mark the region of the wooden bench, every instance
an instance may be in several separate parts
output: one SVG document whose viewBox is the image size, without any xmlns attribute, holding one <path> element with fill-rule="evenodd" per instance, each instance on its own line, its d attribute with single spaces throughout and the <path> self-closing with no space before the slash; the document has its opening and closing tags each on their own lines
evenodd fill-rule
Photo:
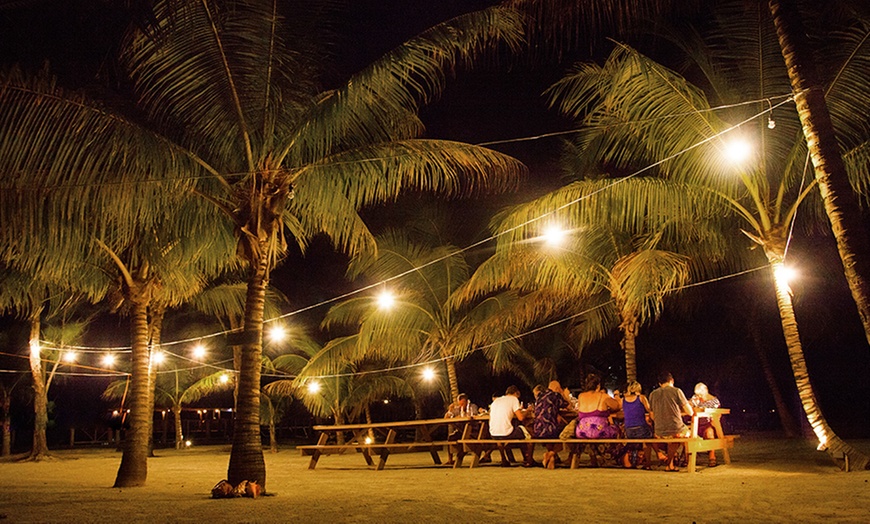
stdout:
<svg viewBox="0 0 870 524">
<path fill-rule="evenodd" d="M 459 462 L 464 454 L 463 447 L 454 440 L 450 441 L 433 439 L 433 433 L 438 429 L 451 426 L 462 429 L 461 433 L 463 437 L 469 437 L 472 426 L 486 423 L 482 417 L 456 417 L 438 419 L 386 422 L 366 424 L 349 424 L 329 426 L 314 426 L 320 433 L 317 444 L 297 446 L 302 455 L 311 457 L 307 469 L 315 469 L 319 459 L 322 455 L 342 454 L 348 451 L 354 451 L 362 454 L 367 466 L 376 466 L 376 470 L 383 470 L 391 453 L 401 452 L 428 451 L 435 465 L 442 464 L 439 452 L 450 446 L 459 459 L 454 466 Z M 415 430 L 420 438 L 407 442 L 396 442 L 398 433 L 402 431 Z M 384 440 L 380 442 L 369 440 L 368 431 L 373 431 L 383 435 Z M 352 432 L 352 437 L 342 443 L 338 443 L 339 435 Z M 376 465 L 373 459 L 373 454 L 380 457 Z M 329 442 L 332 434 L 334 443 Z"/>
<path fill-rule="evenodd" d="M 688 466 L 689 472 L 696 472 L 697 453 L 712 450 L 726 450 L 733 447 L 735 435 L 730 435 L 719 439 L 705 439 L 698 437 L 694 437 L 659 439 L 578 439 L 574 438 L 565 440 L 557 439 L 486 439 L 482 438 L 474 439 L 462 439 L 458 441 L 472 457 L 471 468 L 478 466 L 482 455 L 486 452 L 496 450 L 500 448 L 506 448 L 508 460 L 514 461 L 509 448 L 519 446 L 530 445 L 534 447 L 538 445 L 560 445 L 569 452 L 569 460 L 571 469 L 576 469 L 579 465 L 582 454 L 585 450 L 592 457 L 592 452 L 587 450 L 589 446 L 604 444 L 619 444 L 623 445 L 632 444 L 651 444 L 660 445 L 670 443 L 681 443 L 685 445 L 688 456 Z M 457 467 L 462 465 L 463 455 L 457 455 Z M 730 465 L 730 455 L 726 453 L 724 462 Z"/>
</svg>

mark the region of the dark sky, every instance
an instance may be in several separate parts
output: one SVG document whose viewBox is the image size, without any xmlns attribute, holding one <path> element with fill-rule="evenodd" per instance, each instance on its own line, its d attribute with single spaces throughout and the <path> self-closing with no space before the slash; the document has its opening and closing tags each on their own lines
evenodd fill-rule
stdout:
<svg viewBox="0 0 870 524">
<path fill-rule="evenodd" d="M 690 318 L 667 312 L 657 324 L 643 330 L 638 341 L 640 378 L 649 385 L 656 369 L 668 365 L 686 392 L 696 380 L 706 380 L 727 404 L 759 413 L 770 409 L 772 403 L 750 340 L 733 308 L 773 296 L 765 277 L 757 276 L 708 287 Z M 830 421 L 847 434 L 867 434 L 866 420 L 870 413 L 870 386 L 865 376 L 870 367 L 870 354 L 829 238 L 806 245 L 797 242 L 795 253 L 813 253 L 804 257 L 804 262 L 821 264 L 811 278 L 795 285 L 795 303 L 811 373 Z M 562 71 L 561 66 L 532 68 L 516 64 L 509 72 L 490 70 L 472 72 L 460 71 L 441 99 L 421 113 L 429 136 L 476 143 L 530 136 L 565 129 L 566 124 L 547 111 L 539 95 Z M 0 9 L 0 58 L 4 63 L 19 62 L 33 69 L 49 58 L 53 71 L 72 86 L 88 85 L 96 74 L 106 75 L 110 71 L 114 44 L 121 32 L 123 15 L 106 7 L 111 3 L 94 0 L 57 0 L 38 3 L 36 9 Z M 468 0 L 351 0 L 352 11 L 346 22 L 346 39 L 338 53 L 338 71 L 348 73 L 437 21 L 493 3 Z M 333 292 L 350 287 L 340 283 L 344 269 L 342 257 L 333 256 L 327 245 L 316 244 L 307 261 L 291 260 L 283 274 L 276 274 L 275 281 L 300 307 L 330 297 Z M 522 196 L 535 194 L 557 183 L 558 140 L 552 139 L 493 147 L 526 162 L 532 170 Z M 760 312 L 765 341 L 783 391 L 794 405 L 795 394 L 776 312 L 768 307 Z M 617 340 L 605 340 L 582 357 L 606 367 L 606 362 L 619 362 Z M 503 390 L 510 377 L 496 377 L 492 383 L 469 392 L 482 403 L 492 390 Z M 470 206 L 455 205 L 458 213 L 470 209 L 484 214 L 498 206 L 498 200 Z M 482 367 L 469 361 L 465 374 Z M 469 238 L 476 236 L 483 226 L 476 226 Z M 474 383 L 474 376 L 466 376 L 465 383 Z"/>
</svg>

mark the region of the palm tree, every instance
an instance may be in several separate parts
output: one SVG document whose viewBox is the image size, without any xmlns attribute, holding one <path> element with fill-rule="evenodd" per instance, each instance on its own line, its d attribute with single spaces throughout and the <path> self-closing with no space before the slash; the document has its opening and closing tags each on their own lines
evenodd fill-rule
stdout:
<svg viewBox="0 0 870 524">
<path fill-rule="evenodd" d="M 335 424 L 342 424 L 357 419 L 362 413 L 370 420 L 370 404 L 389 396 L 408 397 L 417 397 L 409 381 L 396 374 L 380 372 L 365 373 L 371 361 L 350 362 L 332 352 L 333 347 L 345 345 L 349 337 L 334 339 L 322 347 L 309 337 L 298 337 L 290 344 L 291 350 L 276 357 L 271 362 L 271 370 L 287 377 L 274 380 L 264 387 L 264 393 L 273 398 L 299 398 L 311 414 L 317 417 L 332 417 Z M 328 361 L 331 369 L 338 370 L 330 376 L 320 375 L 324 361 Z M 339 433 L 339 439 L 343 439 L 343 435 Z"/>
<path fill-rule="evenodd" d="M 30 458 L 34 460 L 42 460 L 49 455 L 46 433 L 48 418 L 48 391 L 58 366 L 62 364 L 63 352 L 62 346 L 42 347 L 43 319 L 60 321 L 64 328 L 54 330 L 54 340 L 73 344 L 82 334 L 86 321 L 66 323 L 65 319 L 71 310 L 78 308 L 84 303 L 82 295 L 73 291 L 73 284 L 60 281 L 45 280 L 51 276 L 44 272 L 38 276 L 15 268 L 4 266 L 0 279 L 0 305 L 4 311 L 13 311 L 28 322 L 30 327 L 29 348 L 29 359 L 34 397 L 34 432 Z M 51 370 L 46 369 L 48 364 L 52 366 Z"/>
<path fill-rule="evenodd" d="M 238 402 L 228 481 L 255 480 L 265 487 L 265 468 L 259 436 L 259 397 L 264 295 L 271 271 L 285 252 L 288 235 L 303 248 L 311 237 L 325 231 L 339 248 L 351 254 L 374 250 L 373 238 L 357 213 L 360 208 L 390 200 L 407 187 L 463 196 L 481 187 L 508 188 L 523 168 L 515 160 L 487 149 L 448 141 L 415 139 L 424 131 L 416 111 L 443 90 L 447 73 L 499 43 L 516 48 L 521 30 L 517 14 L 501 6 L 467 14 L 432 28 L 357 73 L 338 89 L 324 91 L 317 83 L 325 58 L 316 44 L 323 38 L 320 3 L 297 8 L 261 0 L 199 2 L 187 0 L 156 2 L 146 24 L 140 24 L 122 44 L 121 62 L 129 77 L 144 124 L 62 92 L 47 80 L 39 82 L 16 75 L 4 76 L 0 102 L 0 172 L 22 174 L 10 187 L 30 188 L 34 177 L 40 177 L 40 187 L 63 187 L 45 207 L 46 192 L 4 192 L 3 209 L 16 208 L 16 213 L 2 212 L 3 223 L 25 233 L 43 221 L 28 220 L 51 205 L 71 213 L 46 213 L 47 217 L 82 216 L 81 202 L 90 203 L 89 216 L 113 215 L 111 233 L 127 240 L 143 229 L 124 230 L 134 217 L 152 219 L 164 202 L 193 191 L 202 198 L 198 216 L 220 217 L 238 236 L 238 250 L 248 269 Z M 150 272 L 144 266 L 125 279 L 136 297 L 147 294 Z M 30 240 L 26 233 L 9 247 L 27 253 Z M 174 219 L 181 225 L 193 219 L 190 215 Z M 93 245 L 88 237 L 76 239 L 78 244 Z"/>
<path fill-rule="evenodd" d="M 377 297 L 361 296 L 348 299 L 331 308 L 323 322 L 323 328 L 350 327 L 359 332 L 350 339 L 353 343 L 333 344 L 330 359 L 318 372 L 328 374 L 336 371 L 327 363 L 358 362 L 368 357 L 404 364 L 440 360 L 446 365 L 450 399 L 454 401 L 460 392 L 455 364 L 479 349 L 490 362 L 496 372 L 520 371 L 522 362 L 528 363 L 532 360 L 510 335 L 508 311 L 515 301 L 511 293 L 493 294 L 475 302 L 458 303 L 455 291 L 469 279 L 470 269 L 464 255 L 453 245 L 436 245 L 430 233 L 413 233 L 408 230 L 389 229 L 377 237 L 378 255 L 362 254 L 351 260 L 348 270 L 348 279 L 364 277 L 366 282 L 387 282 Z M 315 358 L 311 366 L 320 365 Z"/>
<path fill-rule="evenodd" d="M 846 278 L 863 324 L 866 338 L 870 343 L 870 256 L 870 241 L 841 151 L 848 148 L 848 144 L 841 143 L 833 119 L 839 116 L 829 111 L 828 98 L 835 87 L 839 91 L 831 103 L 845 105 L 846 116 L 860 119 L 861 111 L 854 112 L 855 104 L 861 106 L 866 98 L 866 78 L 854 77 L 845 82 L 830 83 L 827 88 L 817 73 L 798 3 L 790 0 L 769 0 L 769 10 L 774 22 L 781 51 L 786 64 L 802 129 L 831 228 L 836 239 Z M 870 30 L 864 23 L 850 29 L 849 48 L 856 50 L 856 61 L 862 47 L 867 49 Z M 851 160 L 856 168 L 866 175 L 868 160 L 867 146 L 853 151 Z M 848 61 L 843 63 L 839 72 L 845 75 L 860 74 Z"/>
<path fill-rule="evenodd" d="M 603 67 L 592 64 L 582 64 L 552 90 L 553 100 L 565 114 L 582 119 L 583 123 L 575 145 L 587 158 L 618 169 L 654 160 L 661 176 L 684 180 L 707 190 L 733 218 L 742 222 L 741 231 L 762 249 L 773 274 L 781 319 L 796 382 L 807 417 L 820 442 L 836 461 L 864 468 L 868 463 L 867 457 L 839 439 L 822 416 L 808 376 L 792 307 L 790 291 L 781 273 L 793 224 L 799 208 L 807 211 L 803 216 L 813 219 L 810 203 L 818 203 L 814 181 L 806 182 L 801 177 L 801 163 L 806 147 L 804 141 L 793 141 L 800 125 L 795 114 L 777 108 L 776 132 L 764 129 L 757 120 L 744 124 L 744 134 L 753 134 L 761 146 L 759 162 L 743 164 L 736 176 L 729 176 L 722 162 L 716 162 L 729 125 L 712 111 L 704 93 L 680 76 L 625 46 L 617 46 Z M 764 38 L 765 26 L 737 24 L 722 32 L 727 42 L 727 54 L 710 53 L 705 61 L 697 61 L 724 104 L 754 95 L 761 101 L 774 94 L 786 77 L 782 63 L 768 61 Z M 847 70 L 857 66 L 853 55 L 844 59 L 843 66 Z M 685 48 L 699 50 L 698 42 L 691 42 Z M 841 75 L 833 79 L 833 83 L 844 81 L 849 77 Z M 760 92 L 746 91 L 749 85 L 759 86 Z M 848 50 L 860 54 L 860 48 L 853 45 Z M 732 115 L 733 121 L 741 121 L 740 115 Z M 830 90 L 830 96 L 836 99 L 836 90 Z M 858 144 L 865 142 L 867 137 L 857 139 Z"/>
<path fill-rule="evenodd" d="M 158 373 L 154 394 L 155 406 L 168 408 L 173 413 L 175 432 L 175 449 L 182 449 L 184 445 L 184 440 L 181 415 L 184 406 L 195 402 L 206 396 L 229 388 L 232 384 L 229 373 L 225 371 L 217 371 L 204 376 L 201 369 L 189 369 L 178 368 Z M 109 384 L 102 394 L 104 399 L 120 400 L 125 394 L 127 387 L 127 379 L 114 381 Z"/>
<path fill-rule="evenodd" d="M 658 317 L 665 297 L 685 284 L 689 277 L 689 257 L 667 249 L 661 233 L 644 235 L 632 234 L 610 227 L 603 221 L 577 222 L 575 217 L 565 217 L 560 229 L 550 229 L 535 241 L 515 242 L 511 235 L 501 235 L 502 240 L 496 253 L 479 267 L 471 280 L 461 291 L 463 299 L 472 299 L 500 289 L 514 289 L 521 293 L 525 305 L 512 311 L 518 331 L 554 318 L 570 319 L 568 330 L 579 351 L 618 328 L 622 336 L 620 344 L 624 352 L 627 381 L 636 380 L 636 336 L 641 325 Z M 512 214 L 504 217 L 505 223 L 515 224 L 520 221 L 513 214 L 527 216 L 531 209 L 544 207 L 540 201 L 516 207 Z M 574 184 L 571 189 L 576 190 L 583 184 Z"/>
</svg>

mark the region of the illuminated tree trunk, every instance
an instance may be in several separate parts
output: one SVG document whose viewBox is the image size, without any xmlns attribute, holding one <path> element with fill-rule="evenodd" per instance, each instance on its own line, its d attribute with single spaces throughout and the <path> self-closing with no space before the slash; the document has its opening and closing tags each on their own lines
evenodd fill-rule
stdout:
<svg viewBox="0 0 870 524">
<path fill-rule="evenodd" d="M 155 391 L 157 384 L 157 364 L 154 359 L 155 354 L 160 353 L 160 343 L 162 331 L 162 324 L 165 312 L 165 308 L 159 305 L 152 308 L 150 325 L 149 346 L 149 384 L 148 410 L 151 415 L 149 418 L 149 428 L 148 432 L 149 438 L 149 456 L 153 457 L 154 442 L 153 441 L 153 416 L 155 405 Z"/>
<path fill-rule="evenodd" d="M 798 437 L 800 433 L 798 425 L 784 399 L 771 367 L 769 359 L 762 339 L 760 326 L 756 319 L 757 315 L 752 315 L 747 320 L 749 324 L 749 329 L 755 351 L 759 359 L 760 365 L 774 400 L 778 416 L 785 435 L 790 438 Z"/>
<path fill-rule="evenodd" d="M 172 407 L 173 418 L 175 426 L 175 449 L 184 449 L 184 441 L 182 423 L 182 408 L 181 403 L 177 405 Z"/>
<path fill-rule="evenodd" d="M 638 327 L 638 323 L 636 317 L 628 314 L 622 321 L 620 325 L 620 329 L 623 335 L 620 344 L 625 354 L 626 374 L 626 379 L 628 383 L 637 380 L 636 345 L 636 339 Z"/>
<path fill-rule="evenodd" d="M 787 348 L 799 396 L 808 421 L 819 441 L 819 448 L 826 450 L 837 465 L 844 469 L 848 463 L 850 469 L 866 469 L 870 461 L 867 456 L 852 447 L 840 439 L 829 426 L 822 413 L 810 381 L 791 299 L 791 291 L 786 280 L 779 274 L 783 265 L 781 256 L 768 254 L 774 278 L 777 301 Z"/>
<path fill-rule="evenodd" d="M 235 414 L 232 447 L 227 476 L 229 482 L 235 486 L 243 480 L 257 482 L 266 492 L 266 471 L 260 433 L 259 411 L 260 407 L 260 388 L 262 345 L 262 335 L 264 315 L 265 294 L 269 279 L 268 264 L 268 246 L 266 241 L 260 241 L 257 258 L 251 261 L 251 272 L 246 295 L 245 316 L 238 383 L 237 409 Z"/>
<path fill-rule="evenodd" d="M 793 0 L 770 0 L 769 5 L 790 79 L 797 109 L 821 194 L 844 268 L 844 272 L 863 325 L 866 338 L 870 342 L 870 248 L 865 227 L 852 187 L 849 182 L 827 106 L 823 89 L 818 80 L 813 59 L 797 7 Z"/>
<path fill-rule="evenodd" d="M 151 388 L 149 369 L 148 319 L 147 315 L 150 298 L 150 282 L 145 278 L 136 278 L 128 291 L 128 299 L 132 305 L 131 326 L 131 370 L 129 404 L 130 414 L 126 419 L 131 424 L 123 445 L 122 459 L 116 478 L 114 487 L 139 487 L 145 484 L 147 476 L 147 463 L 153 414 L 150 408 L 149 401 Z"/>
<path fill-rule="evenodd" d="M 39 342 L 41 324 L 40 319 L 42 308 L 38 307 L 30 319 L 30 365 L 33 382 L 34 400 L 34 424 L 32 448 L 29 458 L 33 460 L 41 460 L 49 456 L 46 432 L 48 419 L 47 406 L 47 392 L 46 375 L 42 360 L 41 349 Z"/>
<path fill-rule="evenodd" d="M 455 359 L 451 356 L 446 356 L 444 360 L 446 366 L 448 377 L 450 392 L 450 396 L 453 402 L 457 402 L 459 393 L 457 373 L 456 372 Z"/>
</svg>

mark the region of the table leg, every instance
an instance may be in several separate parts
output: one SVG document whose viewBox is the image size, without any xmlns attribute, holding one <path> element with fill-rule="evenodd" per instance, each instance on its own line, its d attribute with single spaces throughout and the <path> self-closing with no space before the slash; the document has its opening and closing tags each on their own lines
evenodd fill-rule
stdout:
<svg viewBox="0 0 870 524">
<path fill-rule="evenodd" d="M 321 453 L 319 450 L 315 450 L 312 455 L 309 464 L 308 469 L 314 470 L 321 455 Z M 328 437 L 326 433 L 321 433 L 317 443 L 318 446 L 322 446 L 327 443 Z"/>
<path fill-rule="evenodd" d="M 387 459 L 389 455 L 389 448 L 383 447 L 380 453 L 380 459 L 376 469 L 380 470 L 384 469 Z M 393 429 L 390 429 L 385 440 L 385 444 L 391 444 L 395 441 L 396 433 Z"/>
<path fill-rule="evenodd" d="M 730 455 L 727 444 L 724 440 L 725 439 L 725 435 L 721 425 L 721 415 L 717 413 L 711 417 L 711 424 L 716 432 L 716 438 L 723 439 L 723 446 L 722 448 L 724 459 L 725 464 L 730 464 Z"/>
</svg>

